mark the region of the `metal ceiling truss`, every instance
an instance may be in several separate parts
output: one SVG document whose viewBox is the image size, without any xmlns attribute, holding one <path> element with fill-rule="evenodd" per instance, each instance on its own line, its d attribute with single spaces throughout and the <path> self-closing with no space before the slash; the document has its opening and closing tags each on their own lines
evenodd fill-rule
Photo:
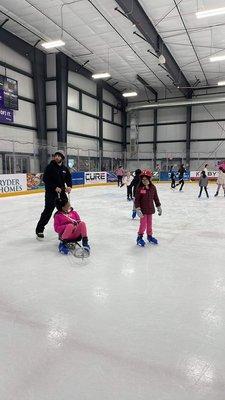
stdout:
<svg viewBox="0 0 225 400">
<path fill-rule="evenodd" d="M 162 54 L 165 58 L 166 62 L 164 65 L 171 76 L 173 77 L 174 81 L 179 83 L 179 86 L 186 87 L 190 87 L 189 83 L 169 50 L 142 7 L 138 1 L 139 0 L 132 0 L 132 2 L 129 0 L 115 0 L 129 19 L 139 30 L 143 36 L 152 47 L 158 56 Z M 180 89 L 180 90 L 186 97 L 190 96 L 191 90 L 190 88 Z"/>
</svg>

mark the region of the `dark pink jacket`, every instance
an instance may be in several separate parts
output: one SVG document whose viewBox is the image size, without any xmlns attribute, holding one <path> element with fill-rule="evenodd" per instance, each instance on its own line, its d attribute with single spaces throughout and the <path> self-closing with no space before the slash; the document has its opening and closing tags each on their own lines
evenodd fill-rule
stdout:
<svg viewBox="0 0 225 400">
<path fill-rule="evenodd" d="M 156 188 L 151 182 L 148 189 L 147 190 L 144 186 L 138 187 L 136 192 L 135 199 L 135 207 L 137 208 L 141 208 L 142 213 L 147 215 L 155 213 L 155 209 L 154 204 L 155 202 L 156 207 L 159 207 L 161 204 L 159 200 Z"/>
<path fill-rule="evenodd" d="M 65 229 L 66 225 L 73 223 L 76 224 L 77 221 L 80 221 L 80 217 L 78 213 L 72 209 L 69 213 L 64 213 L 66 212 L 60 211 L 56 212 L 54 216 L 54 228 L 57 233 L 61 236 L 63 233 Z"/>
</svg>

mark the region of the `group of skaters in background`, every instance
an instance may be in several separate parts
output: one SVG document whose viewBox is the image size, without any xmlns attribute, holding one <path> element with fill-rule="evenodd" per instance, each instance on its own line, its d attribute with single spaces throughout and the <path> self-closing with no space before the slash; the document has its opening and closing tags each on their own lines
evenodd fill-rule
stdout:
<svg viewBox="0 0 225 400">
<path fill-rule="evenodd" d="M 140 221 L 137 239 L 137 245 L 144 247 L 146 243 L 143 236 L 146 231 L 147 241 L 154 244 L 158 244 L 158 240 L 152 236 L 152 216 L 155 212 L 155 207 L 157 208 L 158 216 L 162 214 L 161 204 L 158 196 L 156 187 L 151 181 L 153 174 L 151 170 L 143 170 L 137 169 L 132 175 L 129 171 L 125 171 L 121 165 L 116 171 L 118 184 L 119 187 L 126 186 L 127 190 L 127 200 L 133 200 L 133 205 L 132 216 L 133 220 L 138 214 Z M 177 171 L 176 171 L 173 166 L 170 167 L 169 174 L 171 181 L 171 188 L 174 189 L 179 186 L 179 191 L 182 191 L 184 186 L 184 175 L 187 171 L 182 163 Z M 209 194 L 207 189 L 208 185 L 208 164 L 206 164 L 200 175 L 199 182 L 200 191 L 199 192 L 198 198 L 200 198 L 204 189 L 207 198 L 209 198 Z M 223 188 L 225 197 L 225 162 L 220 162 L 218 165 L 218 169 L 217 190 L 214 196 L 218 196 L 221 185 Z M 178 182 L 176 184 L 176 178 L 178 178 Z"/>
</svg>

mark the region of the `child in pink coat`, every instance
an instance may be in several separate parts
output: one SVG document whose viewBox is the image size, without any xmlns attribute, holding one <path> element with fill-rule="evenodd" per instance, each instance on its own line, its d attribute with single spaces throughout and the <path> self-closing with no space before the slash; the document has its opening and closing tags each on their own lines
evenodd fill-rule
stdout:
<svg viewBox="0 0 225 400">
<path fill-rule="evenodd" d="M 81 221 L 79 215 L 71 206 L 68 199 L 60 198 L 56 200 L 56 205 L 57 211 L 54 216 L 54 227 L 55 231 L 59 234 L 59 237 L 61 241 L 59 245 L 59 251 L 65 254 L 69 253 L 65 243 L 68 242 L 74 242 L 82 240 L 82 246 L 86 251 L 90 252 L 90 247 L 88 243 L 87 229 L 85 222 Z"/>
</svg>

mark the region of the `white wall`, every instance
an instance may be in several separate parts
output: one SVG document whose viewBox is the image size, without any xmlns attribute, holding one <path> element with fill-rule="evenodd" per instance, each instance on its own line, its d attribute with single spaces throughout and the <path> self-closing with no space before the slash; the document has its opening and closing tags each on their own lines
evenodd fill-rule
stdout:
<svg viewBox="0 0 225 400">
<path fill-rule="evenodd" d="M 56 58 L 55 54 L 51 54 L 47 55 L 47 76 L 48 78 L 52 78 L 56 77 Z"/>
<path fill-rule="evenodd" d="M 87 93 L 96 96 L 97 92 L 97 83 L 73 72 L 69 72 L 68 80 L 70 84 L 84 91 L 86 93 L 82 93 L 82 111 L 89 114 L 92 114 L 93 116 L 83 114 L 79 111 L 79 90 L 76 90 L 70 87 L 68 89 L 68 106 L 77 109 L 77 112 L 68 109 L 68 131 L 75 132 L 85 135 L 90 135 L 96 137 L 97 140 L 68 134 L 70 143 L 82 149 L 82 155 L 88 155 L 88 149 L 92 148 L 94 143 L 94 148 L 98 150 L 99 143 L 98 139 L 99 131 L 99 120 L 93 117 L 99 115 L 99 105 L 96 99 L 86 94 Z M 103 121 L 103 139 L 106 139 L 114 141 L 122 141 L 122 128 L 119 126 L 109 122 Z M 117 99 L 110 93 L 103 89 L 103 100 L 104 100 L 113 105 L 110 105 L 103 103 L 103 118 L 108 121 L 112 121 L 112 106 L 117 106 L 118 102 Z M 108 157 L 109 153 L 112 154 L 115 149 L 115 146 L 121 157 L 122 148 L 121 144 L 113 144 L 107 142 L 103 142 L 103 156 Z M 121 124 L 121 112 L 113 108 L 115 110 L 114 117 L 114 122 L 120 124 Z"/>
<path fill-rule="evenodd" d="M 158 135 L 158 141 L 173 140 L 185 140 L 186 136 L 186 124 L 182 124 L 177 125 L 159 125 L 158 128 L 157 137 Z"/>
<path fill-rule="evenodd" d="M 34 103 L 22 100 L 19 100 L 19 110 L 13 111 L 14 115 L 14 123 L 6 125 L 0 123 L 0 153 L 3 153 L 1 158 L 5 158 L 5 153 L 9 154 L 13 152 L 21 154 L 26 154 L 31 156 L 30 163 L 31 161 L 31 171 L 35 169 L 36 165 L 35 163 L 33 154 L 37 152 L 37 135 L 35 130 L 36 126 L 36 122 L 35 107 Z M 0 42 L 0 61 L 22 70 L 26 73 L 31 73 L 32 71 L 31 64 L 27 58 L 20 55 Z M 6 68 L 6 75 L 18 81 L 18 92 L 19 96 L 34 100 L 33 79 L 9 68 Z M 22 125 L 30 127 L 29 129 L 13 126 L 16 124 Z M 5 74 L 5 69 L 0 65 L 0 74 Z"/>
<path fill-rule="evenodd" d="M 90 117 L 82 114 L 81 113 L 68 110 L 68 131 L 77 132 L 83 134 L 91 135 L 97 137 L 98 135 L 98 120 L 95 118 Z"/>
<path fill-rule="evenodd" d="M 122 128 L 119 127 L 115 125 L 111 124 L 107 122 L 103 122 L 103 138 L 108 139 L 115 141 L 121 141 L 122 133 Z"/>
<path fill-rule="evenodd" d="M 225 142 L 220 142 L 216 140 L 207 141 L 208 139 L 216 139 L 225 138 L 225 121 L 215 122 L 214 119 L 225 119 L 225 104 L 217 104 L 219 105 L 196 106 L 192 107 L 191 138 L 195 140 L 206 139 L 206 141 L 195 142 L 191 142 L 191 158 L 204 158 L 206 159 L 215 157 L 219 158 L 225 158 Z M 186 123 L 182 124 L 173 124 L 173 122 L 186 122 L 186 107 L 176 107 L 178 108 L 158 109 L 158 124 L 157 131 L 158 141 L 171 141 L 171 143 L 157 143 L 157 157 L 159 160 L 167 157 L 180 158 L 186 158 Z M 137 119 L 139 122 L 139 142 L 146 141 L 153 141 L 153 126 L 140 126 L 143 124 L 153 124 L 154 120 L 154 115 L 153 110 L 136 111 Z M 146 144 L 139 144 L 139 158 L 146 158 L 146 151 L 151 159 L 152 153 L 152 145 Z M 196 166 L 201 164 L 201 161 L 195 160 L 191 161 L 191 168 L 196 168 Z M 196 122 L 200 120 L 209 120 L 213 122 Z M 129 127 L 126 132 L 129 144 Z M 220 143 L 218 150 L 215 149 Z"/>
<path fill-rule="evenodd" d="M 47 81 L 46 84 L 46 102 L 55 102 L 56 100 L 56 81 Z"/>
<path fill-rule="evenodd" d="M 86 91 L 91 94 L 96 95 L 97 87 L 96 82 L 93 81 L 84 77 L 81 75 L 71 71 L 69 71 L 68 78 L 68 82 L 73 85 L 77 87 Z"/>
</svg>

